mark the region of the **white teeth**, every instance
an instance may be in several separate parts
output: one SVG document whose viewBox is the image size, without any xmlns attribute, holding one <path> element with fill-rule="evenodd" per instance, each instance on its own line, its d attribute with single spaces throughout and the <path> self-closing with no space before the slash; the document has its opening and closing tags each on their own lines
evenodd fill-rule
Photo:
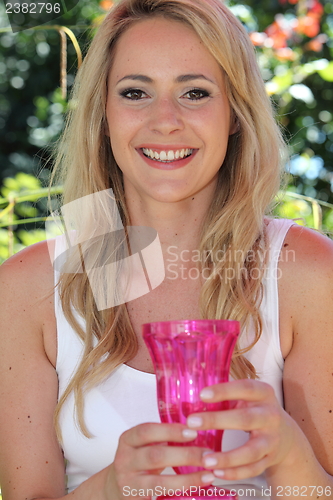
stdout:
<svg viewBox="0 0 333 500">
<path fill-rule="evenodd" d="M 193 149 L 186 148 L 186 149 L 177 150 L 173 151 L 174 150 L 165 151 L 163 150 L 158 153 L 157 151 L 153 151 L 152 149 L 142 148 L 142 150 L 145 156 L 152 158 L 152 159 L 164 162 L 172 161 L 175 159 L 183 158 L 188 156 L 192 154 L 193 153 Z"/>
</svg>

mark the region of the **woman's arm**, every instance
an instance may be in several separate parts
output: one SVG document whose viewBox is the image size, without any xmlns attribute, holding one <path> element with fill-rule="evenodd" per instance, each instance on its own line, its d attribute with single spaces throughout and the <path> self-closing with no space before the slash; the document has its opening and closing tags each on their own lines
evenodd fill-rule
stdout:
<svg viewBox="0 0 333 500">
<path fill-rule="evenodd" d="M 294 446 L 283 466 L 272 468 L 267 475 L 276 492 L 278 487 L 287 496 L 288 486 L 297 486 L 311 498 L 333 498 L 333 413 L 333 242 L 314 231 L 295 226 L 287 234 L 285 251 L 280 264 L 283 279 L 280 294 L 285 316 L 290 322 L 293 334 L 291 348 L 285 360 L 283 379 L 285 410 L 295 420 L 307 439 L 298 438 L 300 446 Z M 289 259 L 285 258 L 288 250 Z M 316 485 L 317 489 L 309 488 Z"/>
<path fill-rule="evenodd" d="M 0 445 L 0 482 L 4 500 L 21 500 L 46 495 L 53 497 L 64 495 L 65 487 L 64 460 L 54 432 L 53 415 L 57 401 L 58 387 L 57 375 L 55 370 L 56 352 L 56 331 L 53 302 L 53 272 L 46 241 L 28 248 L 17 254 L 4 263 L 0 269 Z"/>
<path fill-rule="evenodd" d="M 250 433 L 250 440 L 241 447 L 225 453 L 211 453 L 204 458 L 207 468 L 214 470 L 215 476 L 230 480 L 245 479 L 265 472 L 270 487 L 272 499 L 301 497 L 312 498 L 333 498 L 333 278 L 333 242 L 317 233 L 300 227 L 292 227 L 288 233 L 284 247 L 290 259 L 282 256 L 280 267 L 282 274 L 279 285 L 281 333 L 285 351 L 288 347 L 283 378 L 285 411 L 279 404 L 271 387 L 267 384 L 253 380 L 241 380 L 209 387 L 202 396 L 207 401 L 233 400 L 238 401 L 234 409 L 223 412 L 200 413 L 202 423 L 188 418 L 188 425 L 199 430 L 213 428 L 246 430 Z"/>
<path fill-rule="evenodd" d="M 12 257 L 0 267 L 0 482 L 3 500 L 21 500 L 65 498 L 65 467 L 63 454 L 57 440 L 54 428 L 54 413 L 58 395 L 58 381 L 55 368 L 56 360 L 56 323 L 54 313 L 54 293 L 53 270 L 46 241 L 25 249 Z M 82 500 L 108 500 L 103 491 L 108 471 L 105 469 L 78 488 L 75 493 L 75 498 Z"/>
<path fill-rule="evenodd" d="M 25 249 L 4 263 L 0 269 L 0 481 L 4 500 L 62 500 L 66 499 L 64 458 L 56 437 L 53 418 L 58 395 L 58 382 L 56 370 L 56 325 L 54 313 L 53 282 L 53 272 L 46 241 Z M 164 444 L 169 441 L 189 443 L 196 437 L 196 432 L 182 434 L 186 426 L 175 424 L 146 423 L 128 430 L 121 436 L 114 463 L 90 478 L 68 495 L 76 500 L 120 500 L 133 497 L 123 494 L 123 488 L 127 486 L 134 490 L 161 487 L 169 489 L 203 485 L 211 482 L 212 478 L 206 471 L 184 476 L 160 476 L 160 472 L 167 466 L 201 465 L 204 449 L 196 447 L 169 447 Z"/>
</svg>

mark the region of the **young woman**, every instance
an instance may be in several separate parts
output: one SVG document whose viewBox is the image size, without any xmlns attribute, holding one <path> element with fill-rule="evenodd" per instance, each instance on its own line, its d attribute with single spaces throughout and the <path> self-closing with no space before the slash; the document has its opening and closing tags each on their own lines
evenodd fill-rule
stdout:
<svg viewBox="0 0 333 500">
<path fill-rule="evenodd" d="M 0 269 L 1 346 L 0 481 L 4 500 L 62 500 L 67 494 L 78 500 L 121 500 L 125 498 L 151 498 L 153 492 L 213 484 L 254 487 L 258 498 L 298 497 L 329 498 L 333 497 L 333 386 L 332 382 L 333 322 L 332 296 L 333 246 L 329 239 L 290 222 L 266 217 L 279 185 L 285 149 L 245 29 L 219 0 L 121 0 L 109 13 L 95 37 L 78 76 L 71 111 L 56 165 L 64 184 L 64 206 L 112 188 L 123 227 L 148 226 L 157 230 L 165 262 L 165 280 L 148 293 L 128 302 L 104 309 L 97 306 L 87 270 L 69 267 L 61 272 L 52 264 L 46 242 L 31 246 L 8 260 Z M 239 319 L 243 331 L 232 362 L 233 381 L 208 388 L 201 396 L 208 401 L 229 400 L 235 402 L 229 411 L 190 415 L 186 426 L 159 423 L 152 363 L 141 336 L 141 325 L 147 322 L 201 317 Z M 226 428 L 222 454 L 190 446 L 198 429 Z M 81 218 L 85 233 L 94 235 L 99 222 L 109 216 L 104 204 L 97 204 Z M 201 465 L 206 471 L 185 475 L 174 475 L 171 466 Z M 66 249 L 62 237 L 48 242 L 54 262 Z M 114 281 L 106 292 L 112 294 L 120 283 Z M 173 441 L 190 445 L 169 447 L 164 443 Z M 126 237 L 119 247 L 126 248 Z"/>
</svg>

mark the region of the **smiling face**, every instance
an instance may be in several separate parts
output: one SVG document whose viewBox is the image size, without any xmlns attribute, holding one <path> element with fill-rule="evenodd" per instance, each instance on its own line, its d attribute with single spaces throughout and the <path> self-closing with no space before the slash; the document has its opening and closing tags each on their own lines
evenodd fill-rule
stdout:
<svg viewBox="0 0 333 500">
<path fill-rule="evenodd" d="M 219 169 L 225 157 L 229 136 L 232 131 L 230 125 L 230 108 L 225 94 L 221 68 L 193 30 L 180 22 L 158 17 L 134 23 L 118 40 L 113 63 L 109 76 L 106 113 L 111 146 L 116 161 L 123 173 L 126 195 L 164 202 L 174 202 L 189 199 L 195 195 L 212 197 Z"/>
</svg>

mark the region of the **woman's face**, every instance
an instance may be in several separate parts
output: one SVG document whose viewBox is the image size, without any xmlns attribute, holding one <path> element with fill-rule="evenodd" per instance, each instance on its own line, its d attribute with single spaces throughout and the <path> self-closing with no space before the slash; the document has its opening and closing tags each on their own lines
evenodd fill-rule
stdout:
<svg viewBox="0 0 333 500">
<path fill-rule="evenodd" d="M 192 29 L 179 22 L 158 17 L 138 22 L 129 28 L 118 40 L 114 60 L 109 77 L 106 113 L 111 145 L 115 159 L 123 173 L 126 195 L 163 202 L 174 202 L 189 199 L 200 192 L 204 196 L 213 196 L 218 171 L 225 157 L 229 135 L 233 132 L 231 125 L 229 104 L 225 95 L 222 72 L 218 64 Z"/>
</svg>

